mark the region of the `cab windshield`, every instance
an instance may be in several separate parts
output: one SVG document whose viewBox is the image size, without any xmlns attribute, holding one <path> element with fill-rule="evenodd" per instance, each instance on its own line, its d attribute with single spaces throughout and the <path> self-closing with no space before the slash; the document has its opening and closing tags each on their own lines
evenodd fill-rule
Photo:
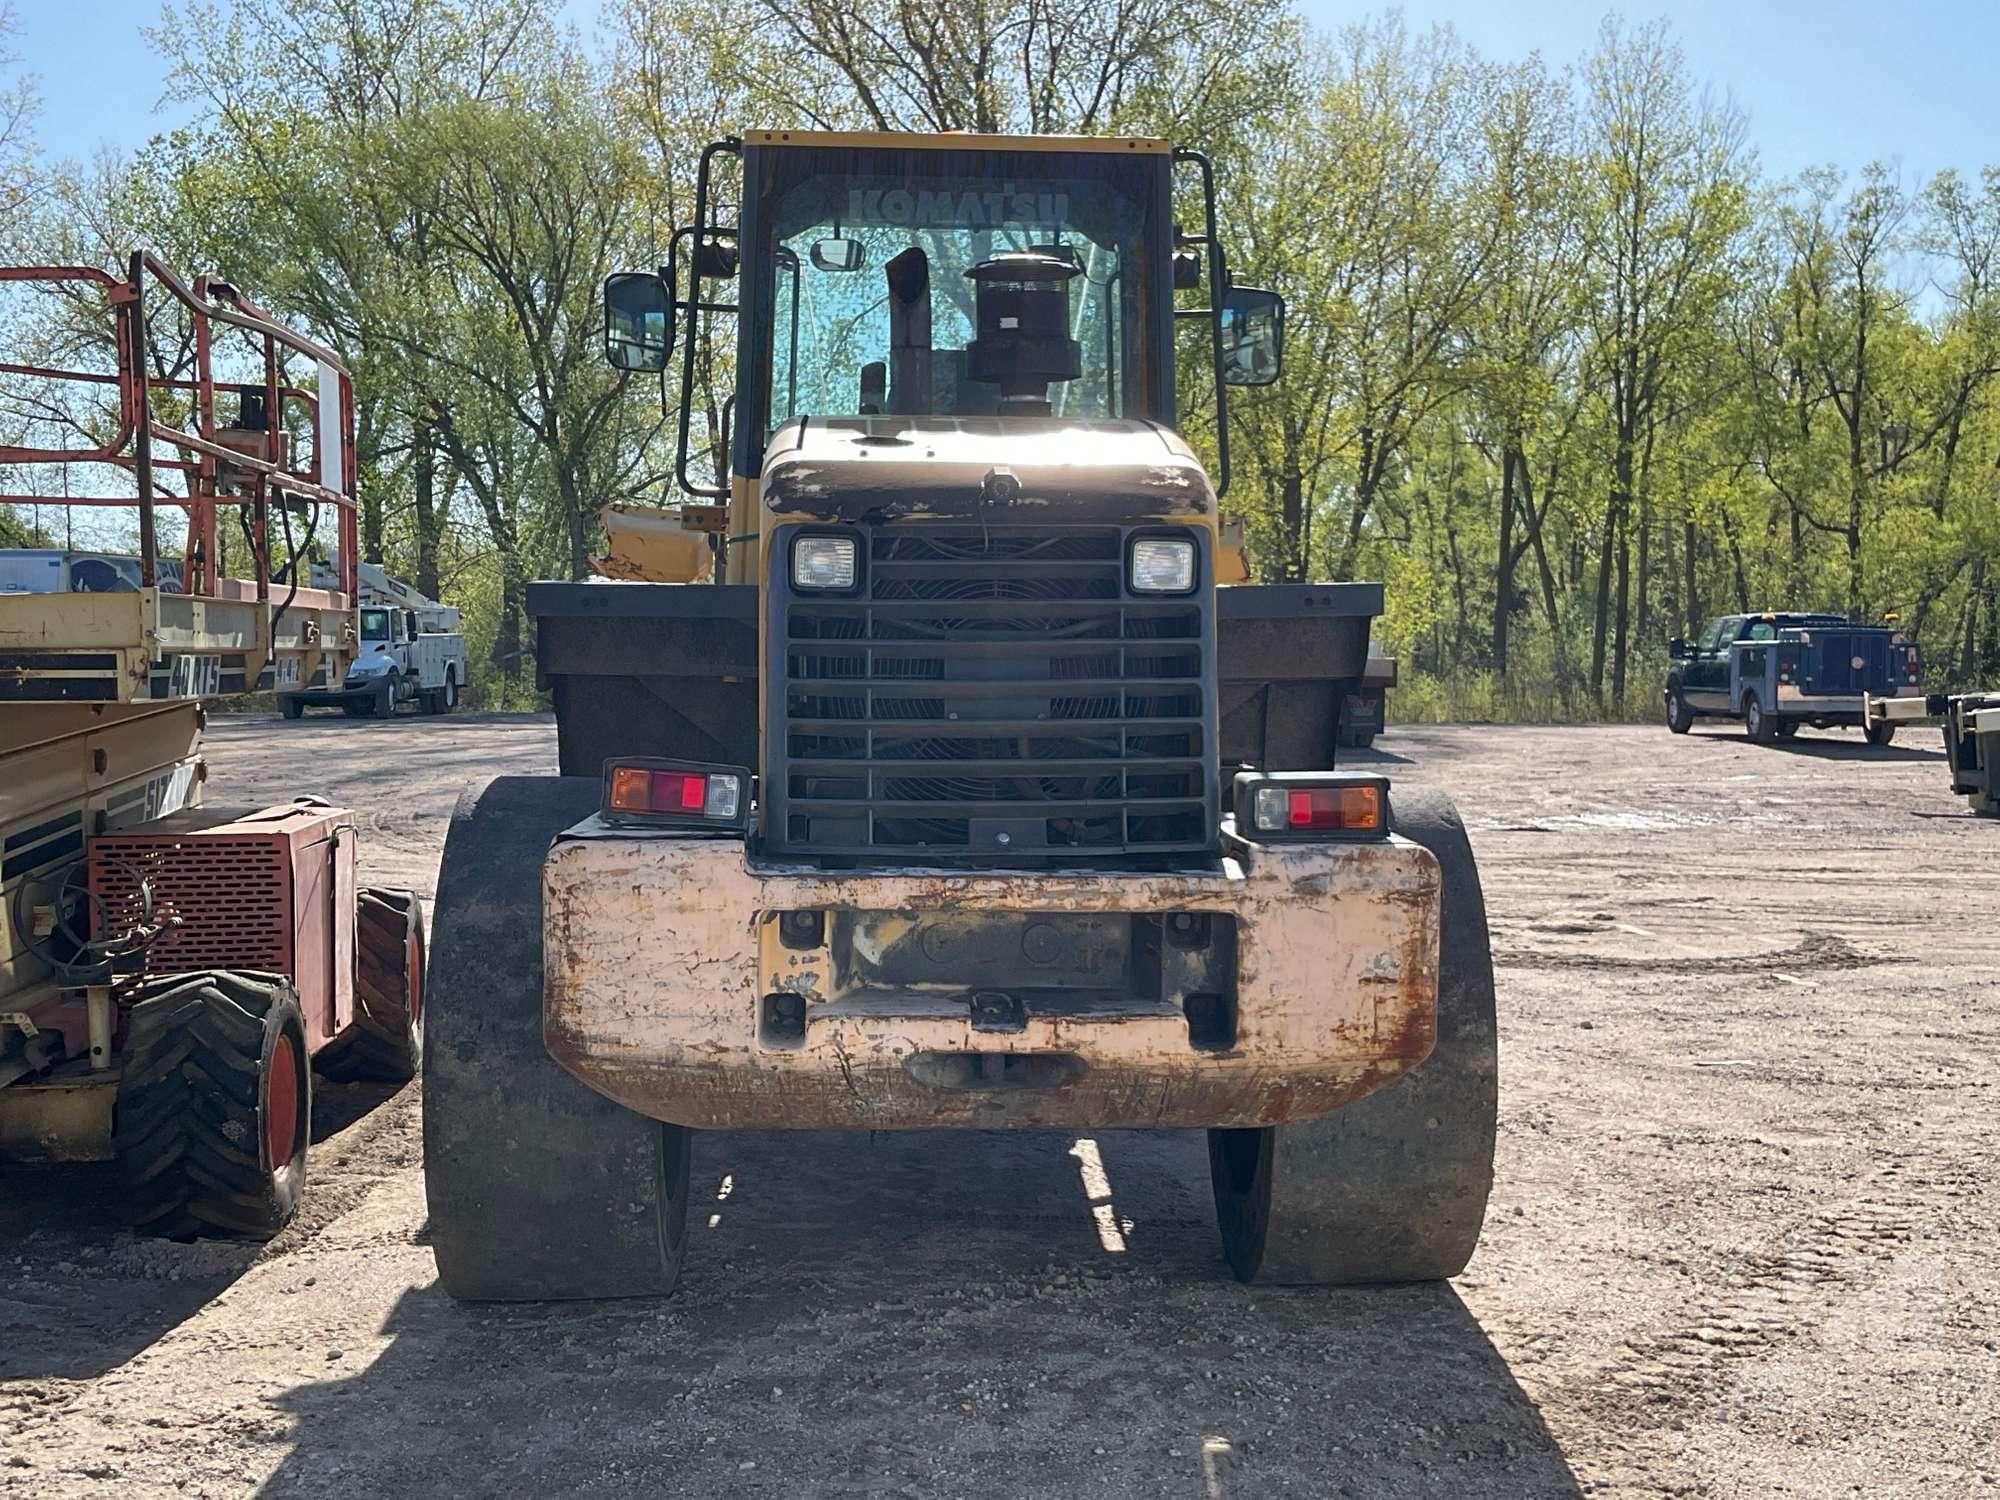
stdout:
<svg viewBox="0 0 2000 1500">
<path fill-rule="evenodd" d="M 390 611 L 385 608 L 365 608 L 360 611 L 361 640 L 365 641 L 384 642 L 391 638 L 390 623 Z"/>
<path fill-rule="evenodd" d="M 761 329 L 771 372 L 764 435 L 797 416 L 1046 414 L 1076 419 L 1114 418 L 1147 410 L 1146 309 L 1152 225 L 1147 206 L 1165 175 L 1159 156 L 825 147 L 774 150 L 752 269 L 763 279 Z"/>
</svg>

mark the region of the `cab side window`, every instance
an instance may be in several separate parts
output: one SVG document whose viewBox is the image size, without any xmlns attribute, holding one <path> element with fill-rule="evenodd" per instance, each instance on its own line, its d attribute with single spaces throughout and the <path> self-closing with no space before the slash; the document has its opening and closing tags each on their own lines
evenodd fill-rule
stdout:
<svg viewBox="0 0 2000 1500">
<path fill-rule="evenodd" d="M 1732 638 L 1738 617 L 1720 617 L 1710 623 L 1699 640 L 1700 648 L 1704 651 L 1715 651 L 1721 649 L 1725 642 Z"/>
</svg>

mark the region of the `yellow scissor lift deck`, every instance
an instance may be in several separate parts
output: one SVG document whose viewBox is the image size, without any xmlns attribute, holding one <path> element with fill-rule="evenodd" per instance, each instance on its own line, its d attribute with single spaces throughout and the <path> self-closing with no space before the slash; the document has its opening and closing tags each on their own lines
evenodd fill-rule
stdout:
<svg viewBox="0 0 2000 1500">
<path fill-rule="evenodd" d="M 310 1126 L 311 1063 L 334 1077 L 408 1079 L 421 1047 L 422 917 L 410 893 L 356 891 L 352 815 L 311 797 L 265 809 L 202 813 L 204 697 L 342 679 L 359 645 L 352 381 L 335 353 L 276 323 L 227 284 L 205 276 L 188 286 L 146 252 L 133 251 L 122 278 L 93 267 L 0 267 L 0 283 L 97 287 L 113 316 L 105 370 L 60 370 L 0 359 L 0 378 L 45 386 L 41 408 L 66 414 L 68 431 L 91 430 L 75 413 L 90 409 L 113 435 L 93 450 L 0 445 L 0 477 L 41 466 L 96 465 L 132 475 L 135 494 L 75 495 L 65 478 L 62 503 L 137 511 L 140 550 L 104 592 L 77 591 L 106 578 L 53 569 L 54 591 L 0 594 L 0 1159 L 119 1160 L 135 1224 L 179 1237 L 215 1232 L 267 1239 L 296 1211 Z M 156 513 L 165 504 L 186 516 L 185 543 L 163 560 Z M 316 543 L 337 550 L 335 588 L 305 588 Z M 250 563 L 248 578 L 224 577 L 221 515 Z M 148 321 L 148 299 L 165 293 L 156 310 L 178 321 L 176 340 Z M 153 369 L 160 347 L 186 351 L 172 370 Z M 288 359 L 311 371 L 289 384 Z"/>
</svg>

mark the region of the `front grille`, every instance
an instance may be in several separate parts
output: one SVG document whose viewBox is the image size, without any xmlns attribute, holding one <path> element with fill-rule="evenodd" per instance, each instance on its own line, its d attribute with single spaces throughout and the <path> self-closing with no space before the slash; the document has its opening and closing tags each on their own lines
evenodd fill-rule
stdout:
<svg viewBox="0 0 2000 1500">
<path fill-rule="evenodd" d="M 859 531 L 867 558 L 858 594 L 834 600 L 791 593 L 787 545 L 774 546 L 764 839 L 770 851 L 852 862 L 1021 865 L 1175 862 L 1215 847 L 1212 591 L 1204 536 L 1188 530 L 1202 550 L 1203 586 L 1190 599 L 1152 600 L 1130 596 L 1124 586 L 1129 527 L 1030 528 L 893 522 Z"/>
</svg>

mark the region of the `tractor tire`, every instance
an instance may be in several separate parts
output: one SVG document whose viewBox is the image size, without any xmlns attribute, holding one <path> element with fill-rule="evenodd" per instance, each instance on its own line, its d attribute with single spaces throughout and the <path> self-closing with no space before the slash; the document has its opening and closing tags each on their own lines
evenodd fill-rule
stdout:
<svg viewBox="0 0 2000 1500">
<path fill-rule="evenodd" d="M 292 982 L 276 974 L 210 970 L 146 980 L 129 1009 L 114 1116 L 114 1142 L 135 1229 L 183 1240 L 211 1236 L 268 1241 L 292 1219 L 302 1198 L 311 1113 L 311 1082 L 303 1018 Z"/>
<path fill-rule="evenodd" d="M 1865 726 L 1864 732 L 1868 743 L 1872 746 L 1887 747 L 1891 745 L 1895 737 L 1897 726 L 1893 723 L 1874 723 Z"/>
<path fill-rule="evenodd" d="M 476 782 L 461 795 L 448 835 L 439 876 L 423 1077 L 426 1184 L 432 1243 L 443 1290 L 462 1300 L 562 1300 L 666 1295 L 676 1283 L 685 1242 L 691 1131 L 638 1115 L 586 1087 L 551 1059 L 544 1044 L 541 869 L 553 835 L 595 811 L 601 790 L 597 779 L 511 776 Z"/>
<path fill-rule="evenodd" d="M 1395 792 L 1392 804 L 1394 831 L 1431 850 L 1441 865 L 1442 899 L 1436 1043 L 1429 1058 L 1395 1082 L 1325 1117 L 1276 1127 L 1209 1131 L 1211 1174 L 1225 1257 L 1239 1281 L 1269 1285 L 1339 1285 L 1396 1283 L 1449 1278 L 1465 1268 L 1478 1241 L 1491 1184 L 1498 1094 L 1495 994 L 1484 902 L 1469 840 L 1448 797 L 1428 790 Z"/>
<path fill-rule="evenodd" d="M 359 893 L 356 912 L 355 1014 L 349 1027 L 329 1042 L 314 1061 L 319 1072 L 330 1081 L 404 1083 L 416 1077 L 422 1064 L 424 1036 L 423 1005 L 426 968 L 426 933 L 421 904 L 411 891 L 368 888 Z"/>
</svg>

